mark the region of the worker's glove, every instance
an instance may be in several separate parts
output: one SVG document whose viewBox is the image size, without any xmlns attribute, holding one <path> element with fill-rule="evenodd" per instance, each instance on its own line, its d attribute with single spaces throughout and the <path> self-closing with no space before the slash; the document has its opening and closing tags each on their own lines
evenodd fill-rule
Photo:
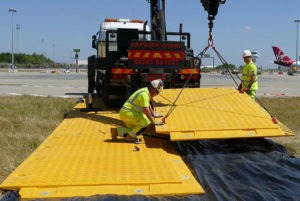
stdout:
<svg viewBox="0 0 300 201">
<path fill-rule="evenodd" d="M 159 113 L 155 112 L 154 111 L 154 115 L 153 113 L 154 118 L 160 118 L 164 116 Z"/>
<path fill-rule="evenodd" d="M 247 87 L 243 89 L 239 89 L 239 92 L 242 93 L 247 93 L 250 89 L 251 88 Z"/>
<path fill-rule="evenodd" d="M 238 89 L 240 92 L 242 88 L 242 84 L 241 83 L 238 87 Z"/>
<path fill-rule="evenodd" d="M 167 116 L 166 116 L 162 118 L 162 123 L 165 124 L 166 124 L 166 122 Z"/>
<path fill-rule="evenodd" d="M 245 92 L 246 92 L 250 90 L 250 89 L 251 88 L 247 87 L 242 90 Z"/>
<path fill-rule="evenodd" d="M 165 124 L 162 122 L 158 122 L 154 121 L 153 124 L 157 126 L 161 126 Z"/>
</svg>

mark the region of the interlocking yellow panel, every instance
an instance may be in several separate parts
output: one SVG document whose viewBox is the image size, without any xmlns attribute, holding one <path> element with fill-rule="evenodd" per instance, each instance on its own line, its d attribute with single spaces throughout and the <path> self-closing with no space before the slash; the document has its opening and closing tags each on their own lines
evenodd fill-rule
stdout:
<svg viewBox="0 0 300 201">
<path fill-rule="evenodd" d="M 0 189 L 11 190 L 18 190 L 22 199 L 45 198 L 64 198 L 78 196 L 89 196 L 99 194 L 106 194 L 129 195 L 135 194 L 148 195 L 157 195 L 200 194 L 204 193 L 202 188 L 171 144 L 166 140 L 144 137 L 142 144 L 127 143 L 121 140 L 111 141 L 109 128 L 122 125 L 117 112 L 107 111 L 95 112 L 78 112 L 85 108 L 86 102 L 77 104 L 74 110 L 32 154 L 0 185 Z M 216 88 L 192 89 L 188 88 L 183 91 L 165 125 L 156 127 L 156 133 L 170 135 L 172 140 L 219 139 L 228 138 L 286 136 L 295 134 L 281 123 L 274 124 L 270 115 L 246 94 L 242 94 L 233 88 Z M 162 114 L 166 114 L 179 93 L 180 89 L 164 90 L 162 94 L 156 98 L 156 110 Z"/>
<path fill-rule="evenodd" d="M 89 196 L 99 194 L 108 194 L 129 195 L 133 194 L 150 195 L 185 194 L 200 194 L 204 193 L 203 189 L 194 177 L 181 158 L 171 145 L 169 141 L 147 137 L 144 138 L 142 144 L 127 143 L 121 140 L 115 141 L 111 141 L 110 136 L 110 128 L 122 124 L 116 112 L 97 112 L 83 113 L 76 111 L 70 114 L 36 150 L 0 185 L 0 189 L 9 189 L 18 190 L 23 199 L 42 198 L 61 198 L 77 196 Z"/>
<path fill-rule="evenodd" d="M 200 89 L 192 88 L 185 88 L 175 104 L 176 105 L 173 111 L 167 119 L 166 124 L 162 126 L 156 126 L 156 133 L 169 134 L 172 140 L 216 139 L 250 137 L 262 137 L 283 136 L 294 135 L 294 133 L 285 129 L 279 124 L 274 124 L 271 117 L 258 103 L 254 101 L 246 94 L 242 94 L 233 88 L 204 88 Z M 164 90 L 162 94 L 156 98 L 157 111 L 163 114 L 167 114 L 173 102 L 179 94 L 181 89 L 174 89 L 170 90 Z"/>
</svg>

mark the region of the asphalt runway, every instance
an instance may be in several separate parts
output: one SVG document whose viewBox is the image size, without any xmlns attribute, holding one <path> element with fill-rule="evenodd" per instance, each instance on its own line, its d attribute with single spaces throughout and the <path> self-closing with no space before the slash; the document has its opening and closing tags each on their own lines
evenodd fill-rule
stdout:
<svg viewBox="0 0 300 201">
<path fill-rule="evenodd" d="M 81 97 L 87 93 L 87 84 L 88 84 L 86 71 L 85 73 L 69 73 L 67 74 L 63 73 L 53 74 L 49 73 L 31 72 L 15 72 L 17 73 L 0 72 L 0 96 L 15 95 L 22 95 L 43 96 L 62 97 L 66 98 Z"/>
<path fill-rule="evenodd" d="M 74 72 L 66 74 L 61 72 L 57 74 L 34 72 L 16 72 L 12 73 L 8 72 L 0 72 L 0 96 L 18 95 L 47 96 L 57 97 L 72 98 L 82 97 L 87 94 L 87 87 L 88 83 L 87 78 L 87 72 L 82 72 L 76 73 Z M 281 75 L 275 74 L 272 75 L 268 74 L 259 75 L 259 89 L 257 92 L 257 97 L 267 96 L 271 97 L 284 96 L 300 96 L 300 75 L 290 76 L 285 74 Z M 205 74 L 202 74 L 201 87 L 209 88 L 230 87 L 236 87 L 235 83 L 229 75 L 223 75 L 216 73 L 209 73 Z M 232 75 L 238 84 L 240 82 L 236 75 Z"/>
<path fill-rule="evenodd" d="M 257 97 L 268 96 L 282 96 L 293 97 L 300 96 L 300 75 L 290 76 L 286 74 L 281 75 L 275 74 L 266 74 L 258 75 L 259 88 L 257 91 Z M 237 88 L 237 86 L 233 80 L 230 75 L 212 74 L 208 73 L 202 75 L 201 83 L 201 87 L 233 87 Z M 236 75 L 232 75 L 234 79 L 238 84 L 240 83 L 239 79 Z M 237 75 L 241 78 L 241 74 Z"/>
</svg>

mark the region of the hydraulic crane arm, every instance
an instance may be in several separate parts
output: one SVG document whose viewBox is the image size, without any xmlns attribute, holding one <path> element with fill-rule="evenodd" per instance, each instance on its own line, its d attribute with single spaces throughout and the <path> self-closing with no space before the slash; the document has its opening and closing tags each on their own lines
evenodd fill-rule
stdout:
<svg viewBox="0 0 300 201">
<path fill-rule="evenodd" d="M 225 0 L 200 0 L 204 8 L 207 12 L 208 13 L 209 27 L 209 33 L 210 41 L 212 38 L 212 34 L 211 36 L 213 25 L 213 21 L 218 12 L 218 9 L 220 4 L 223 4 L 227 1 Z"/>
<path fill-rule="evenodd" d="M 151 26 L 152 36 L 152 40 L 158 40 L 163 41 L 167 40 L 166 33 L 166 28 L 165 9 L 165 0 L 148 0 L 149 4 L 150 2 Z"/>
<path fill-rule="evenodd" d="M 163 41 L 167 40 L 166 32 L 166 28 L 165 7 L 165 0 L 147 0 L 148 3 L 150 3 L 151 27 L 152 36 L 152 40 L 158 40 Z M 213 27 L 213 21 L 218 12 L 219 4 L 223 4 L 227 1 L 225 0 L 200 0 L 206 12 L 207 10 L 209 23 L 210 33 Z"/>
<path fill-rule="evenodd" d="M 227 1 L 225 0 L 200 0 L 204 8 L 208 13 L 208 18 L 209 20 L 213 20 L 217 14 L 218 13 L 218 9 L 220 4 L 223 4 Z"/>
</svg>

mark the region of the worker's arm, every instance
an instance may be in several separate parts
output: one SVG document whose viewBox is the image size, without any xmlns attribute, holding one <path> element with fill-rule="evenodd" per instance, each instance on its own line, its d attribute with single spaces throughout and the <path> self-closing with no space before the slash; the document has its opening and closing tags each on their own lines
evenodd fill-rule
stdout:
<svg viewBox="0 0 300 201">
<path fill-rule="evenodd" d="M 159 118 L 164 116 L 159 113 L 154 111 L 154 102 L 153 104 L 154 101 L 151 97 L 150 103 L 150 107 L 149 105 L 151 115 L 155 118 Z"/>
<path fill-rule="evenodd" d="M 151 98 L 149 107 L 150 113 L 154 118 L 154 108 L 153 99 Z"/>
<path fill-rule="evenodd" d="M 248 88 L 250 89 L 253 83 L 255 82 L 256 76 L 255 74 L 251 74 L 250 82 L 249 83 Z"/>
<path fill-rule="evenodd" d="M 157 125 L 161 125 L 164 123 L 156 122 L 152 111 L 151 106 L 147 107 L 144 107 L 144 113 L 151 122 L 152 124 Z"/>
<path fill-rule="evenodd" d="M 253 83 L 256 81 L 257 69 L 256 65 L 252 64 L 250 66 L 251 71 L 250 72 L 250 78 L 249 85 L 247 87 L 250 89 Z"/>
<path fill-rule="evenodd" d="M 151 106 L 147 107 L 144 107 L 144 113 L 151 122 L 152 123 L 154 124 L 155 120 L 152 112 Z"/>
</svg>

